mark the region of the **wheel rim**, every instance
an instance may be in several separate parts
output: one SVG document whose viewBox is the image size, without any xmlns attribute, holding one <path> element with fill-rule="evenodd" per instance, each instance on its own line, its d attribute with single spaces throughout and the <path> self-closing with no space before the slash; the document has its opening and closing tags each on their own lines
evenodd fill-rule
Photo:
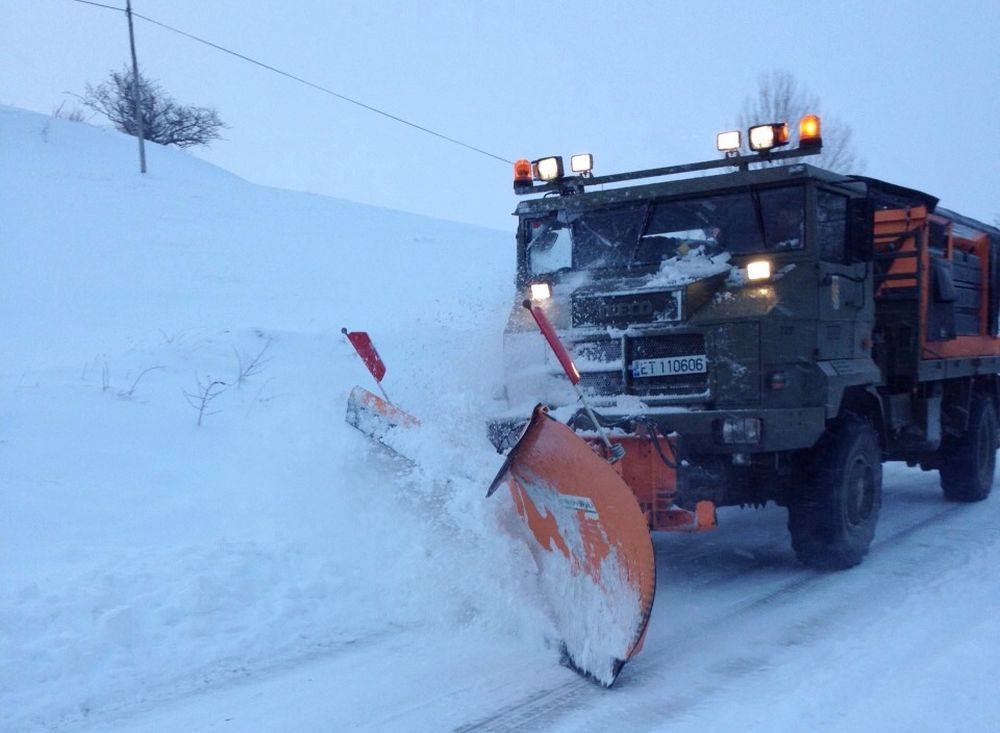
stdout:
<svg viewBox="0 0 1000 733">
<path fill-rule="evenodd" d="M 870 518 L 875 504 L 875 479 L 873 469 L 863 457 L 857 457 L 853 463 L 848 474 L 847 511 L 848 522 L 853 526 L 858 526 Z"/>
</svg>

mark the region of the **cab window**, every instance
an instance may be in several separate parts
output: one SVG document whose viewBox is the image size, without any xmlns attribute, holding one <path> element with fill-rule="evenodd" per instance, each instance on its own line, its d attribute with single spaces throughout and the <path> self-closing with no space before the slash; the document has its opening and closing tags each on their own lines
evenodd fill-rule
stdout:
<svg viewBox="0 0 1000 733">
<path fill-rule="evenodd" d="M 818 238 L 820 257 L 825 261 L 841 263 L 845 261 L 846 255 L 847 215 L 847 197 L 819 189 L 817 193 L 817 212 Z"/>
</svg>

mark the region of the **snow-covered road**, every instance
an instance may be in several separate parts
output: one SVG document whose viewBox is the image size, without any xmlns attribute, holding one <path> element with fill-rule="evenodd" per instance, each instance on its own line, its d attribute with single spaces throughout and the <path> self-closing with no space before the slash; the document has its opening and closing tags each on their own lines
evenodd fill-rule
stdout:
<svg viewBox="0 0 1000 733">
<path fill-rule="evenodd" d="M 725 510 L 718 531 L 700 536 L 657 535 L 658 593 L 646 645 L 612 690 L 604 690 L 557 666 L 555 651 L 497 646 L 495 639 L 468 634 L 442 636 L 401 633 L 351 644 L 323 656 L 181 699 L 118 722 L 119 731 L 277 731 L 300 730 L 414 731 L 805 730 L 996 730 L 1000 725 L 1000 655 L 1000 584 L 1000 514 L 995 501 L 972 506 L 948 504 L 941 499 L 936 474 L 888 466 L 885 503 L 876 543 L 865 563 L 854 570 L 826 575 L 800 567 L 789 549 L 782 510 Z"/>
</svg>

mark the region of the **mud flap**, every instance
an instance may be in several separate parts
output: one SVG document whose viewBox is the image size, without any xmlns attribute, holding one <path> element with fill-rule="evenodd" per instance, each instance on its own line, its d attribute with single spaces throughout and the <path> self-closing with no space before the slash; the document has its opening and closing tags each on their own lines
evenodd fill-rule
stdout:
<svg viewBox="0 0 1000 733">
<path fill-rule="evenodd" d="M 352 389 L 347 402 L 346 421 L 373 440 L 404 458 L 408 458 L 405 448 L 405 441 L 401 439 L 401 434 L 420 426 L 419 420 L 384 399 L 357 385 Z"/>
<path fill-rule="evenodd" d="M 655 588 L 655 562 L 647 521 L 631 490 L 613 466 L 568 427 L 549 417 L 540 404 L 488 490 L 490 496 L 502 485 L 507 484 L 516 509 L 528 529 L 528 539 L 540 571 L 540 580 L 563 645 L 563 661 L 571 668 L 605 686 L 612 686 L 624 664 L 640 649 L 652 607 Z"/>
</svg>

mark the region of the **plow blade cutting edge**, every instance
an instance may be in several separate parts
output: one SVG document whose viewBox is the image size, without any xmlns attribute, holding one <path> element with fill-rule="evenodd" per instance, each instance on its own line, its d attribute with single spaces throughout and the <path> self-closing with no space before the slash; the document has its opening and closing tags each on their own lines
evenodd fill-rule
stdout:
<svg viewBox="0 0 1000 733">
<path fill-rule="evenodd" d="M 528 542 L 539 568 L 541 586 L 562 639 L 564 663 L 604 686 L 612 685 L 626 661 L 640 649 L 652 607 L 655 588 L 655 562 L 647 521 L 631 490 L 616 470 L 568 427 L 548 416 L 544 407 L 539 406 L 487 492 L 487 497 L 506 483 L 516 509 L 528 529 Z"/>
</svg>

